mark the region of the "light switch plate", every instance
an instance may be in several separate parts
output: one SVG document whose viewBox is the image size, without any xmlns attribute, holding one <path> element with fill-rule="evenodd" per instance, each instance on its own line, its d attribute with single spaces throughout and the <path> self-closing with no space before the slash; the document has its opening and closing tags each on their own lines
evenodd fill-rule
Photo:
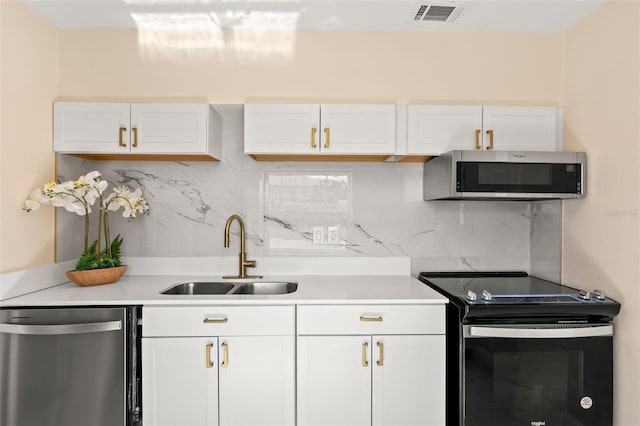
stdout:
<svg viewBox="0 0 640 426">
<path fill-rule="evenodd" d="M 320 226 L 313 226 L 313 228 L 312 233 L 313 231 L 312 238 L 313 244 L 323 244 L 324 242 L 324 227 Z"/>
</svg>

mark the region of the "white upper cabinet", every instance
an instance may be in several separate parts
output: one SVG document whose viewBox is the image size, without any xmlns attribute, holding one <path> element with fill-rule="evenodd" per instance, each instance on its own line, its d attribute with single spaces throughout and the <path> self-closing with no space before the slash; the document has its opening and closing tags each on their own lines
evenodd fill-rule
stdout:
<svg viewBox="0 0 640 426">
<path fill-rule="evenodd" d="M 221 120 L 217 112 L 207 104 L 157 103 L 104 103 L 54 102 L 54 151 L 63 153 L 76 154 L 113 155 L 121 155 L 124 160 L 127 156 L 144 155 L 199 155 L 220 158 L 221 150 L 220 144 Z"/>
<path fill-rule="evenodd" d="M 422 106 L 410 105 L 407 109 L 407 122 L 408 154 L 417 154 L 437 155 L 452 150 L 460 150 L 479 149 L 482 140 L 481 136 L 482 128 L 482 106 L 446 106 L 426 105 Z"/>
<path fill-rule="evenodd" d="M 520 107 L 498 106 L 484 106 L 483 111 L 483 149 L 509 150 L 514 151 L 556 151 L 557 147 L 558 108 L 552 107 Z"/>
<path fill-rule="evenodd" d="M 562 121 L 557 118 L 563 111 L 555 107 L 470 106 L 408 105 L 407 110 L 407 155 L 438 155 L 451 150 L 464 150 L 485 149 L 519 151 L 553 151 L 562 149 Z"/>
<path fill-rule="evenodd" d="M 288 105 L 272 104 L 246 104 L 245 109 L 245 153 L 255 155 L 389 155 L 395 152 L 395 105 L 349 105 L 335 104 L 331 105 L 305 104 Z"/>
</svg>

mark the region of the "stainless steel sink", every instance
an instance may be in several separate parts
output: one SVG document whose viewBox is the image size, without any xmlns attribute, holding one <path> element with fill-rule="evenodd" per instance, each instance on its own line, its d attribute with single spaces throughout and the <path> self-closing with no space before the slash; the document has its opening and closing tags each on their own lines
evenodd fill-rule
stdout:
<svg viewBox="0 0 640 426">
<path fill-rule="evenodd" d="M 233 294 L 248 294 L 265 295 L 286 294 L 296 292 L 298 284 L 295 282 L 252 282 L 250 283 L 245 283 L 236 288 L 233 292 Z"/>
<path fill-rule="evenodd" d="M 226 294 L 235 287 L 235 284 L 230 282 L 187 282 L 183 283 L 177 284 L 161 292 L 161 294 L 184 295 L 196 295 L 200 294 L 207 295 L 217 295 Z"/>
<path fill-rule="evenodd" d="M 296 291 L 298 284 L 294 282 L 266 281 L 238 282 L 211 282 L 203 281 L 201 282 L 187 282 L 177 284 L 165 290 L 161 291 L 161 294 L 172 295 L 228 295 L 238 294 L 274 295 L 291 293 Z"/>
</svg>

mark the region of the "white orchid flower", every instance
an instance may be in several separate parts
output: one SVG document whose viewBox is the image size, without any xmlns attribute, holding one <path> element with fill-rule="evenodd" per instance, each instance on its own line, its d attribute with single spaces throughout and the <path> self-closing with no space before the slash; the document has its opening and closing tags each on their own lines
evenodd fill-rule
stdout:
<svg viewBox="0 0 640 426">
<path fill-rule="evenodd" d="M 28 212 L 34 210 L 38 210 L 41 204 L 46 204 L 49 202 L 49 198 L 45 196 L 39 188 L 31 192 L 30 198 L 25 201 L 25 206 L 24 210 Z"/>
<path fill-rule="evenodd" d="M 107 197 L 103 196 L 108 187 L 108 181 L 98 179 L 101 174 L 97 171 L 92 171 L 74 180 L 58 183 L 54 181 L 45 184 L 42 189 L 34 190 L 24 204 L 24 211 L 37 210 L 43 204 L 50 204 L 55 207 L 61 207 L 68 211 L 84 217 L 85 224 L 84 243 L 84 253 L 86 253 L 89 246 L 88 237 L 89 222 L 92 205 L 100 198 L 101 203 L 99 207 L 101 218 L 98 222 L 98 238 L 95 243 L 95 253 L 100 263 L 101 249 L 101 239 L 103 231 L 106 244 L 105 255 L 111 257 L 111 252 L 108 219 L 108 211 L 115 211 L 122 207 L 124 217 L 135 218 L 139 213 L 148 214 L 149 207 L 142 195 L 142 190 L 138 189 L 134 191 L 125 186 L 117 187 Z M 114 259 L 107 258 L 106 264 L 113 264 Z M 89 266 L 82 263 L 83 267 Z"/>
<path fill-rule="evenodd" d="M 96 178 L 102 175 L 97 171 L 93 171 L 91 172 L 90 172 L 85 175 L 81 176 L 74 182 L 76 187 L 87 186 L 95 185 L 96 183 Z"/>
</svg>

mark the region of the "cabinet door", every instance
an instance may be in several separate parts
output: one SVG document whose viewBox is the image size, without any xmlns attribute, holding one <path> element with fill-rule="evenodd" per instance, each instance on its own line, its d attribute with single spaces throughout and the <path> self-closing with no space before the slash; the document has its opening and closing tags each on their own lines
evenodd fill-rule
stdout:
<svg viewBox="0 0 640 426">
<path fill-rule="evenodd" d="M 232 337 L 219 337 L 220 426 L 274 426 L 293 425 L 295 416 L 295 385 L 294 336 L 236 336 Z"/>
<path fill-rule="evenodd" d="M 481 134 L 482 128 L 482 106 L 450 106 L 428 105 L 408 105 L 407 110 L 407 121 L 408 125 L 407 134 L 407 150 L 409 155 L 438 155 L 451 150 L 472 150 L 481 148 L 482 138 Z"/>
<path fill-rule="evenodd" d="M 373 382 L 372 402 L 374 426 L 412 426 L 416 425 L 433 426 L 441 426 L 445 424 L 445 335 L 439 335 L 415 336 L 373 336 L 372 370 Z"/>
<path fill-rule="evenodd" d="M 396 110 L 395 105 L 329 105 L 323 104 L 320 109 L 322 130 L 320 148 L 321 153 L 326 154 L 354 155 L 393 154 L 395 150 L 395 136 Z"/>
<path fill-rule="evenodd" d="M 131 126 L 132 130 L 131 143 L 131 153 L 206 153 L 207 147 L 207 111 L 208 105 L 204 104 L 140 103 L 133 103 L 131 107 Z"/>
<path fill-rule="evenodd" d="M 488 106 L 483 108 L 483 125 L 484 129 L 483 136 L 483 143 L 484 149 L 491 149 L 491 136 L 489 131 L 493 131 L 493 149 L 498 150 L 523 151 L 556 151 L 557 136 L 557 107 L 530 107 Z"/>
<path fill-rule="evenodd" d="M 70 102 L 54 102 L 54 151 L 58 152 L 79 153 L 128 153 L 130 148 L 130 103 L 92 103 Z"/>
<path fill-rule="evenodd" d="M 218 385 L 217 338 L 142 338 L 142 387 L 144 424 L 148 426 L 214 426 L 218 424 Z"/>
<path fill-rule="evenodd" d="M 279 104 L 246 104 L 244 112 L 245 120 L 244 125 L 245 153 L 250 154 L 313 154 L 319 152 L 320 116 L 320 106 L 316 104 L 297 104 L 293 105 Z"/>
<path fill-rule="evenodd" d="M 298 426 L 312 425 L 323 426 L 371 426 L 371 336 L 299 336 L 297 350 L 297 376 Z"/>
</svg>

